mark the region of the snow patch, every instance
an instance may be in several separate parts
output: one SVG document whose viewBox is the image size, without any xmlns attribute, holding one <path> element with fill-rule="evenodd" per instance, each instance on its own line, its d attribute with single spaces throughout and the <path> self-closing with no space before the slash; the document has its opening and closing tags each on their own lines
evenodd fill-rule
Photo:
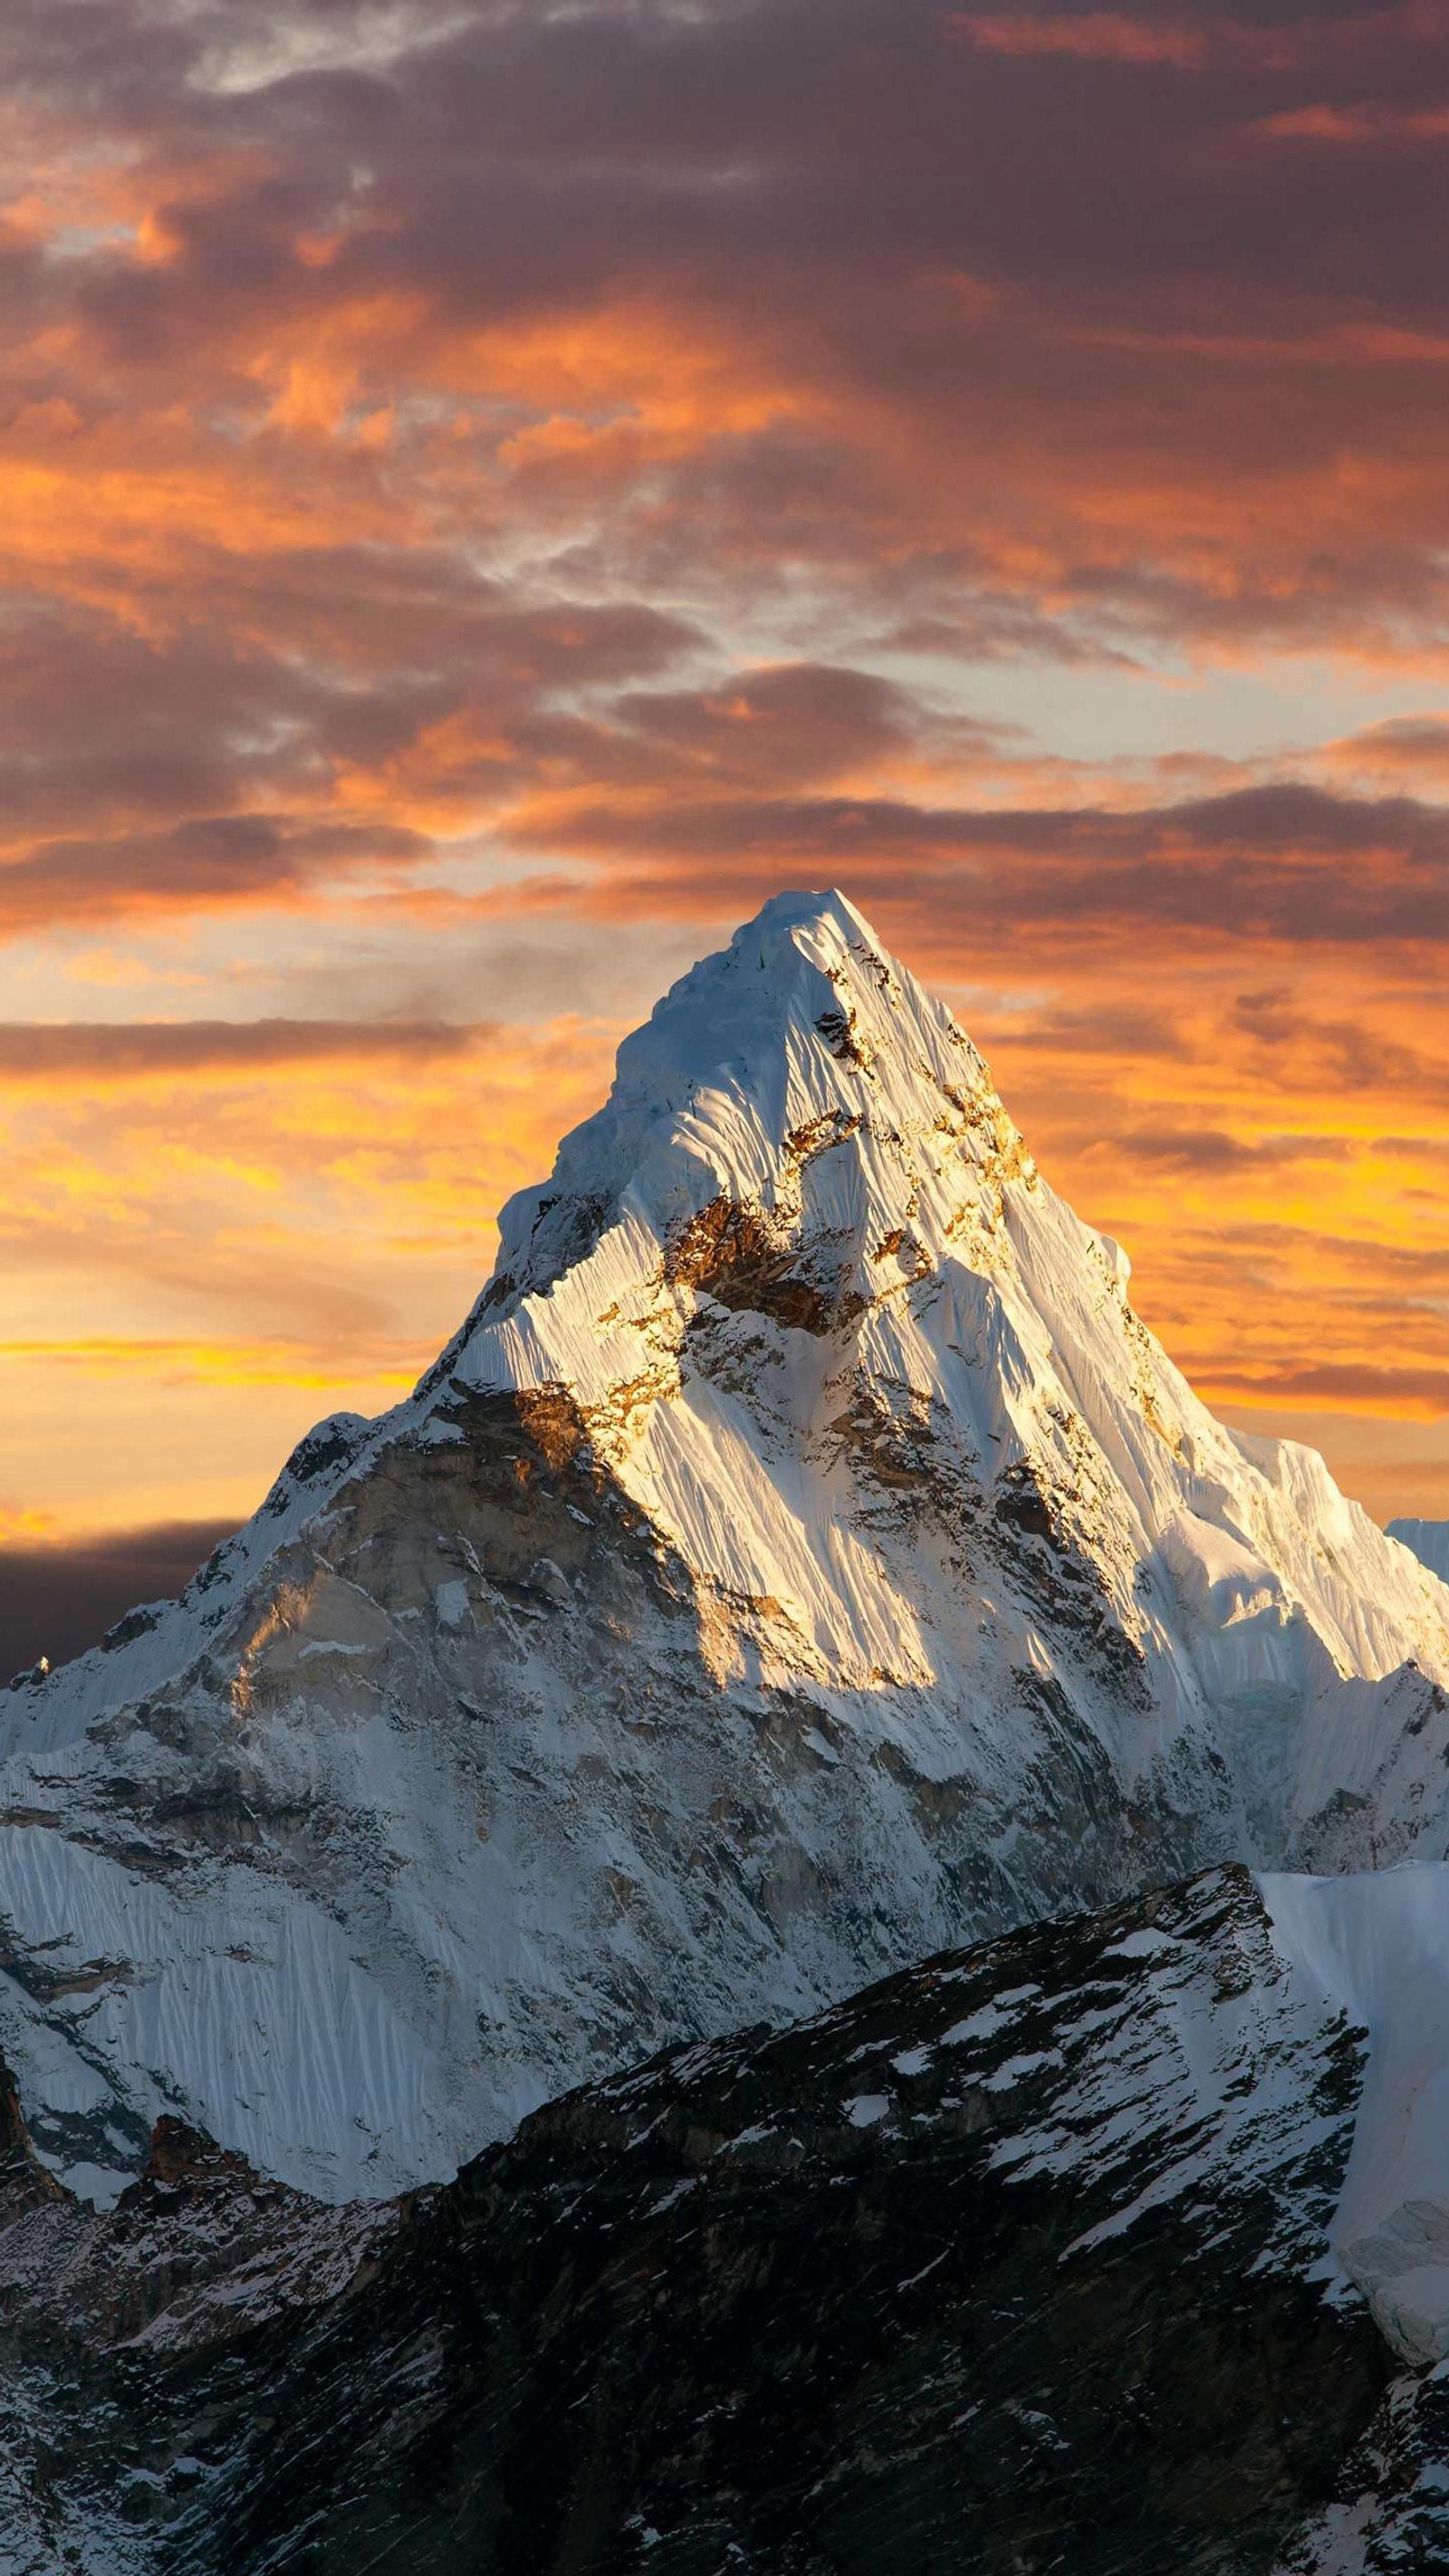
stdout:
<svg viewBox="0 0 1449 2576">
<path fill-rule="evenodd" d="M 877 2125 L 885 2118 L 891 2107 L 890 2096 L 872 2094 L 854 2097 L 845 2104 L 847 2118 L 853 2127 L 864 2129 Z"/>
</svg>

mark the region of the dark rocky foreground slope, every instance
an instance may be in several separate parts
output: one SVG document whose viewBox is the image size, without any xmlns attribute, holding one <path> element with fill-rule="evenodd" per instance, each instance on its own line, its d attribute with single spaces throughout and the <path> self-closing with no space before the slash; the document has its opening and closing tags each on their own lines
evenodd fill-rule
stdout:
<svg viewBox="0 0 1449 2576">
<path fill-rule="evenodd" d="M 1328 2282 L 1324 2240 L 1347 2160 L 1362 2071 L 1361 2039 L 1302 1995 L 1282 1966 L 1252 1877 L 1232 1868 L 1095 1918 L 1029 1930 L 898 1976 L 810 2023 L 684 2050 L 552 2104 L 447 2185 L 380 2207 L 323 2209 L 171 2123 L 159 2130 L 150 2172 L 109 2216 L 83 2209 L 36 2167 L 12 2103 L 0 2217 L 0 2356 L 6 2396 L 0 2555 L 7 2576 L 381 2576 L 582 2571 L 866 2576 L 908 2569 L 1022 2576 L 1426 2568 L 1449 2558 L 1449 2499 L 1435 2462 L 1449 2397 L 1436 2376 L 1404 2377 L 1355 2293 Z"/>
</svg>

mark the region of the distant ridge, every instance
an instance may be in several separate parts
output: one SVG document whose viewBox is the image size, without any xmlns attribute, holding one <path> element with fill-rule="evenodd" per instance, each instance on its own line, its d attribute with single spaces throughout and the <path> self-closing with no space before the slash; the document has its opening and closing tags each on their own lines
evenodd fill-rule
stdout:
<svg viewBox="0 0 1449 2576">
<path fill-rule="evenodd" d="M 1390 1521 L 1387 1526 L 1388 1534 L 1406 1546 L 1433 1572 L 1442 1580 L 1449 1581 L 1449 1522 L 1406 1517 Z"/>
</svg>

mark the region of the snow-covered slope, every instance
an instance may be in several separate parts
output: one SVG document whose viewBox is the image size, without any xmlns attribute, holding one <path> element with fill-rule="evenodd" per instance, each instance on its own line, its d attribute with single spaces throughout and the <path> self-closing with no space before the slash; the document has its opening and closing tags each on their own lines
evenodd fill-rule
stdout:
<svg viewBox="0 0 1449 2576">
<path fill-rule="evenodd" d="M 174 1604 L 126 1621 L 111 1648 L 10 1696 L 0 1797 L 1 2037 L 42 2152 L 102 2198 L 137 2166 L 157 2111 L 179 2108 L 263 2168 L 325 2193 L 380 2192 L 441 2172 L 561 2087 L 674 2038 L 798 2014 L 936 1948 L 1232 1857 L 1328 1871 L 1449 1852 L 1449 1591 L 1339 1493 L 1314 1454 L 1229 1433 L 1200 1404 L 1129 1306 L 1127 1261 L 1042 1182 L 975 1049 L 839 895 L 783 897 L 675 988 L 623 1049 L 610 1102 L 563 1144 L 551 1182 L 510 1203 L 494 1279 L 412 1399 L 375 1424 L 339 1417 L 304 1441 L 260 1513 Z"/>
</svg>

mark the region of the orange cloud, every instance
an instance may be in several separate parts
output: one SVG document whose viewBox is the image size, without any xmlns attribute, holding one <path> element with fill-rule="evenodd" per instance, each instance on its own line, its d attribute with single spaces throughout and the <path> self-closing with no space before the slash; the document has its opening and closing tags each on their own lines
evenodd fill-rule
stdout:
<svg viewBox="0 0 1449 2576">
<path fill-rule="evenodd" d="M 947 22 L 951 31 L 985 52 L 1022 60 L 1085 62 L 1131 68 L 1163 65 L 1180 70 L 1227 67 L 1266 74 L 1305 73 L 1316 67 L 1372 63 L 1397 47 L 1428 50 L 1442 42 L 1442 21 L 1434 0 L 1401 0 L 1399 5 L 1333 16 L 1304 12 L 1294 21 L 1265 10 L 1262 22 L 1254 25 L 1251 15 L 1210 7 L 1189 13 L 1138 15 L 1123 11 L 957 13 Z"/>
<path fill-rule="evenodd" d="M 1077 60 L 1129 65 L 1166 65 L 1180 69 L 1196 69 L 1206 58 L 1208 48 L 1205 33 L 1185 20 L 1143 19 L 1112 11 L 1089 11 L 1074 15 L 960 14 L 950 22 L 955 32 L 984 51 L 1019 58 L 1062 56 Z"/>
<path fill-rule="evenodd" d="M 1375 103 L 1342 106 L 1325 104 L 1296 107 L 1262 119 L 1260 131 L 1276 140 L 1339 143 L 1376 143 L 1386 140 L 1436 142 L 1449 135 L 1449 106 L 1398 108 Z"/>
</svg>

